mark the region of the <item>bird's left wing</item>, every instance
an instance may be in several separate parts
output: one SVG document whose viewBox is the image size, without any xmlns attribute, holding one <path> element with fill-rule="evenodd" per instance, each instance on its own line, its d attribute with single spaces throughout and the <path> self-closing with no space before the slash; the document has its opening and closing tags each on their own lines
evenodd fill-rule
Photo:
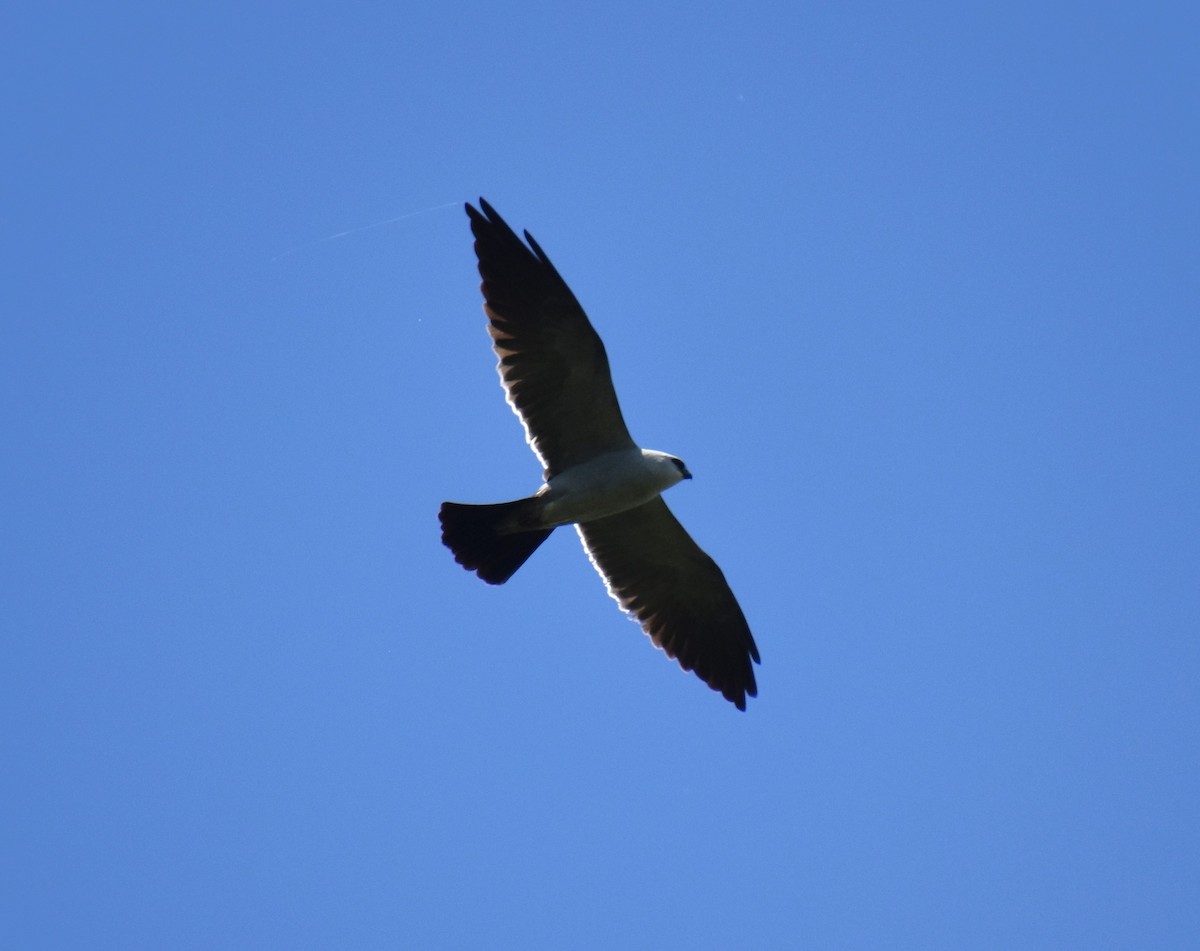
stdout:
<svg viewBox="0 0 1200 951">
<path fill-rule="evenodd" d="M 761 658 L 744 616 L 720 568 L 694 542 L 660 497 L 636 508 L 576 526 L 591 561 L 603 577 L 609 592 L 629 614 L 637 618 L 653 643 L 744 711 L 746 695 L 756 696 L 757 688 L 752 664 Z"/>
<path fill-rule="evenodd" d="M 605 347 L 569 287 L 527 231 L 525 244 L 489 204 L 480 199 L 481 212 L 466 205 L 473 233 L 490 332 L 506 397 L 525 428 L 528 442 L 542 462 L 547 479 L 563 470 L 607 452 L 636 446 L 626 427 L 614 390 Z"/>
</svg>

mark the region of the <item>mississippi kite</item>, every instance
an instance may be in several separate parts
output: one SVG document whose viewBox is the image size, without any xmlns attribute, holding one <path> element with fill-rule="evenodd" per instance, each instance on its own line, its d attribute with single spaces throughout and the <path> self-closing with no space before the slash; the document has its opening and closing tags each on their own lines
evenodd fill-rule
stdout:
<svg viewBox="0 0 1200 951">
<path fill-rule="evenodd" d="M 559 525 L 574 524 L 591 561 L 622 608 L 639 622 L 654 644 L 742 710 L 757 690 L 752 663 L 761 659 L 745 618 L 718 565 L 695 544 L 661 498 L 662 491 L 692 476 L 680 459 L 662 452 L 640 449 L 627 430 L 612 382 L 605 347 L 570 289 L 527 230 L 524 243 L 486 201 L 479 199 L 482 212 L 467 204 L 491 337 L 506 398 L 523 425 L 529 444 L 544 467 L 544 485 L 530 498 L 485 506 L 444 502 L 439 513 L 443 541 L 459 563 L 490 584 L 504 584 Z"/>
</svg>

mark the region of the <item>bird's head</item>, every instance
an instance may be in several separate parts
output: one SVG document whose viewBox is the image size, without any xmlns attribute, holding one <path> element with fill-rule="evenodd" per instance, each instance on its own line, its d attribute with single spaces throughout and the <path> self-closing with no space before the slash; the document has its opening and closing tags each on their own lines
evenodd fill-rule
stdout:
<svg viewBox="0 0 1200 951">
<path fill-rule="evenodd" d="M 669 487 L 682 481 L 693 477 L 682 460 L 669 454 L 651 450 L 643 450 L 642 453 L 644 458 L 662 481 L 665 487 Z"/>
<path fill-rule="evenodd" d="M 681 479 L 685 479 L 689 480 L 693 478 L 692 475 L 682 460 L 676 457 L 669 457 L 671 462 L 681 475 Z"/>
</svg>

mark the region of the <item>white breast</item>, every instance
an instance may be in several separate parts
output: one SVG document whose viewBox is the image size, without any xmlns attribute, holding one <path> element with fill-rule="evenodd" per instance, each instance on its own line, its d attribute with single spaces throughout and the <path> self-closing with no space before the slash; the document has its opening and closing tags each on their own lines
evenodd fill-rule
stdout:
<svg viewBox="0 0 1200 951">
<path fill-rule="evenodd" d="M 606 454 L 562 472 L 550 480 L 545 489 L 546 506 L 542 514 L 546 524 L 563 524 L 593 520 L 630 509 L 649 501 L 683 479 L 682 473 L 668 455 L 640 449 L 630 449 Z"/>
</svg>

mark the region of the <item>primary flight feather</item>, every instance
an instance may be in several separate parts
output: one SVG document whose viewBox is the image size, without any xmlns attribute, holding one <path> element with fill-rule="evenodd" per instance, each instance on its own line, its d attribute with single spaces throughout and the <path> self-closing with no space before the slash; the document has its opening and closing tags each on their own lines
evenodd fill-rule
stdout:
<svg viewBox="0 0 1200 951">
<path fill-rule="evenodd" d="M 591 561 L 622 608 L 637 619 L 653 643 L 741 709 L 757 691 L 753 667 L 761 659 L 745 618 L 718 565 L 698 547 L 659 497 L 664 490 L 691 476 L 681 460 L 664 453 L 639 448 L 628 432 L 614 389 L 604 345 L 568 286 L 528 231 L 524 243 L 486 201 L 479 199 L 480 211 L 467 204 L 491 335 L 507 400 L 524 426 L 529 443 L 542 464 L 544 485 L 530 498 L 485 506 L 444 502 L 439 513 L 443 540 L 460 564 L 490 584 L 505 583 L 559 525 L 574 523 Z"/>
</svg>

